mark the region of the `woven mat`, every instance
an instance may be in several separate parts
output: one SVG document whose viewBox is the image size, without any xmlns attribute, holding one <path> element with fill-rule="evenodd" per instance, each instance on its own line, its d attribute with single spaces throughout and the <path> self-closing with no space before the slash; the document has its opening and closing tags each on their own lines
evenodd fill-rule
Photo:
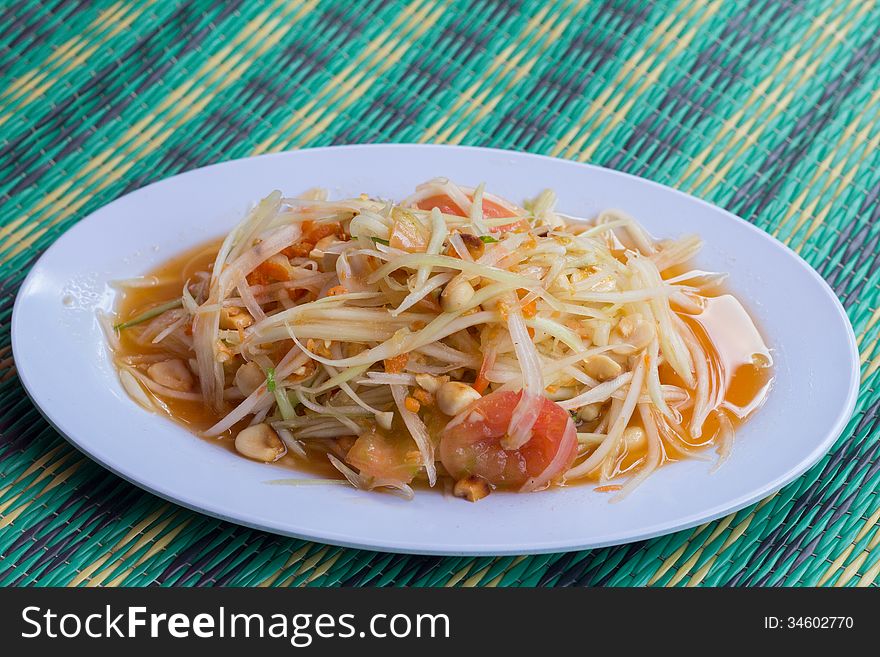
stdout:
<svg viewBox="0 0 880 657">
<path fill-rule="evenodd" d="M 0 585 L 580 585 L 874 585 L 880 570 L 880 498 L 880 304 L 880 168 L 880 9 L 870 0 L 813 0 L 801 2 L 718 0 L 569 2 L 396 0 L 287 2 L 47 1 L 18 0 L 0 7 L 0 352 Z M 59 234 L 87 214 L 130 190 L 184 170 L 227 159 L 309 146 L 372 141 L 463 143 L 531 151 L 594 163 L 638 174 L 705 198 L 748 219 L 796 249 L 827 279 L 844 302 L 859 339 L 864 380 L 856 415 L 829 454 L 804 477 L 757 505 L 696 529 L 626 546 L 557 555 L 474 559 L 402 556 L 344 549 L 288 539 L 214 520 L 163 501 L 113 476 L 72 448 L 40 416 L 23 392 L 10 354 L 9 318 L 15 293 L 32 263 Z"/>
</svg>

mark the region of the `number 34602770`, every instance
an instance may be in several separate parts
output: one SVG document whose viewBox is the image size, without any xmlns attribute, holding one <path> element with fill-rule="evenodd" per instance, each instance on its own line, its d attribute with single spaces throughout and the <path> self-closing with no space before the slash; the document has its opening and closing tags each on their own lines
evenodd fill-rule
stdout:
<svg viewBox="0 0 880 657">
<path fill-rule="evenodd" d="M 764 625 L 765 629 L 852 629 L 854 624 L 853 618 L 848 616 L 789 616 L 785 617 L 767 616 L 764 619 Z"/>
</svg>

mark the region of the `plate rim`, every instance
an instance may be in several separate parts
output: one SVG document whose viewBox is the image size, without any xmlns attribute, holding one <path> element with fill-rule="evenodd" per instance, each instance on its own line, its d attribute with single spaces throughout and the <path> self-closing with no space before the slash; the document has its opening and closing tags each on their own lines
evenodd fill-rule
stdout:
<svg viewBox="0 0 880 657">
<path fill-rule="evenodd" d="M 820 461 L 842 434 L 853 415 L 860 390 L 860 363 L 855 333 L 843 304 L 825 279 L 799 254 L 787 245 L 750 222 L 715 204 L 665 184 L 622 171 L 587 163 L 533 153 L 486 147 L 393 142 L 328 146 L 290 150 L 219 161 L 172 175 L 126 193 L 95 209 L 60 234 L 32 265 L 16 294 L 11 320 L 11 346 L 18 377 L 30 401 L 59 435 L 81 452 L 107 470 L 145 491 L 190 510 L 242 526 L 307 541 L 319 542 L 348 548 L 406 554 L 449 556 L 496 556 L 556 553 L 600 548 L 645 540 L 692 528 L 736 512 L 774 493 L 800 477 Z M 744 225 L 754 234 L 794 258 L 802 269 L 806 269 L 830 300 L 846 329 L 850 362 L 846 403 L 839 411 L 828 434 L 796 467 L 727 503 L 679 518 L 677 522 L 664 522 L 640 526 L 639 532 L 623 531 L 603 541 L 542 543 L 538 540 L 530 541 L 530 547 L 513 549 L 481 548 L 477 545 L 456 550 L 426 547 L 416 542 L 410 545 L 351 540 L 347 535 L 326 531 L 299 533 L 273 522 L 254 522 L 232 515 L 212 506 L 210 500 L 191 501 L 161 487 L 154 486 L 136 472 L 109 463 L 63 429 L 62 423 L 37 401 L 25 367 L 18 365 L 29 360 L 23 357 L 18 339 L 21 304 L 47 256 L 55 251 L 95 213 L 111 207 L 129 195 L 147 190 L 168 181 L 232 163 L 258 159 L 282 159 L 292 154 L 352 150 L 403 150 L 412 149 L 467 151 L 563 163 L 620 176 L 685 198 Z"/>
</svg>

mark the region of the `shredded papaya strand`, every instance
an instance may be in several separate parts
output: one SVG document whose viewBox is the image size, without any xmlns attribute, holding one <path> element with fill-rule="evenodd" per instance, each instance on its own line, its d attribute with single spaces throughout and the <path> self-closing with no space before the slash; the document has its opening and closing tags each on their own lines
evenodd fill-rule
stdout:
<svg viewBox="0 0 880 657">
<path fill-rule="evenodd" d="M 494 350 L 484 355 L 478 374 L 472 386 L 475 390 L 481 394 L 483 394 L 488 387 L 489 383 L 487 376 L 488 371 L 494 366 L 495 356 Z"/>
</svg>

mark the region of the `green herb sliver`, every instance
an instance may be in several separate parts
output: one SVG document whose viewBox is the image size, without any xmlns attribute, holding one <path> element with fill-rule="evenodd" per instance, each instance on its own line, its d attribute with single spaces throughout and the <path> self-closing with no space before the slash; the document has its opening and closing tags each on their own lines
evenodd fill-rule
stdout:
<svg viewBox="0 0 880 657">
<path fill-rule="evenodd" d="M 276 389 L 274 395 L 278 408 L 283 420 L 289 420 L 296 416 L 295 408 L 299 405 L 300 401 L 298 396 L 295 392 L 289 393 L 282 389 Z M 294 396 L 295 401 L 291 401 L 290 394 Z"/>
<path fill-rule="evenodd" d="M 386 246 L 390 246 L 390 244 L 389 240 L 388 240 L 374 236 L 370 238 L 376 243 L 382 244 Z"/>
<path fill-rule="evenodd" d="M 275 368 L 269 367 L 266 372 L 266 386 L 268 391 L 274 395 L 279 412 L 284 420 L 288 420 L 296 415 L 295 407 L 300 403 L 299 397 L 296 393 L 292 393 L 294 397 L 293 402 L 290 398 L 289 394 L 283 387 L 279 388 L 277 384 Z"/>
<path fill-rule="evenodd" d="M 491 236 L 487 235 L 483 235 L 479 236 L 479 238 L 483 243 L 497 243 L 499 240 Z"/>
<path fill-rule="evenodd" d="M 123 330 L 144 322 L 154 318 L 169 310 L 177 308 L 182 306 L 182 298 L 177 299 L 155 307 L 141 314 L 130 320 L 114 325 L 114 330 Z"/>
</svg>

